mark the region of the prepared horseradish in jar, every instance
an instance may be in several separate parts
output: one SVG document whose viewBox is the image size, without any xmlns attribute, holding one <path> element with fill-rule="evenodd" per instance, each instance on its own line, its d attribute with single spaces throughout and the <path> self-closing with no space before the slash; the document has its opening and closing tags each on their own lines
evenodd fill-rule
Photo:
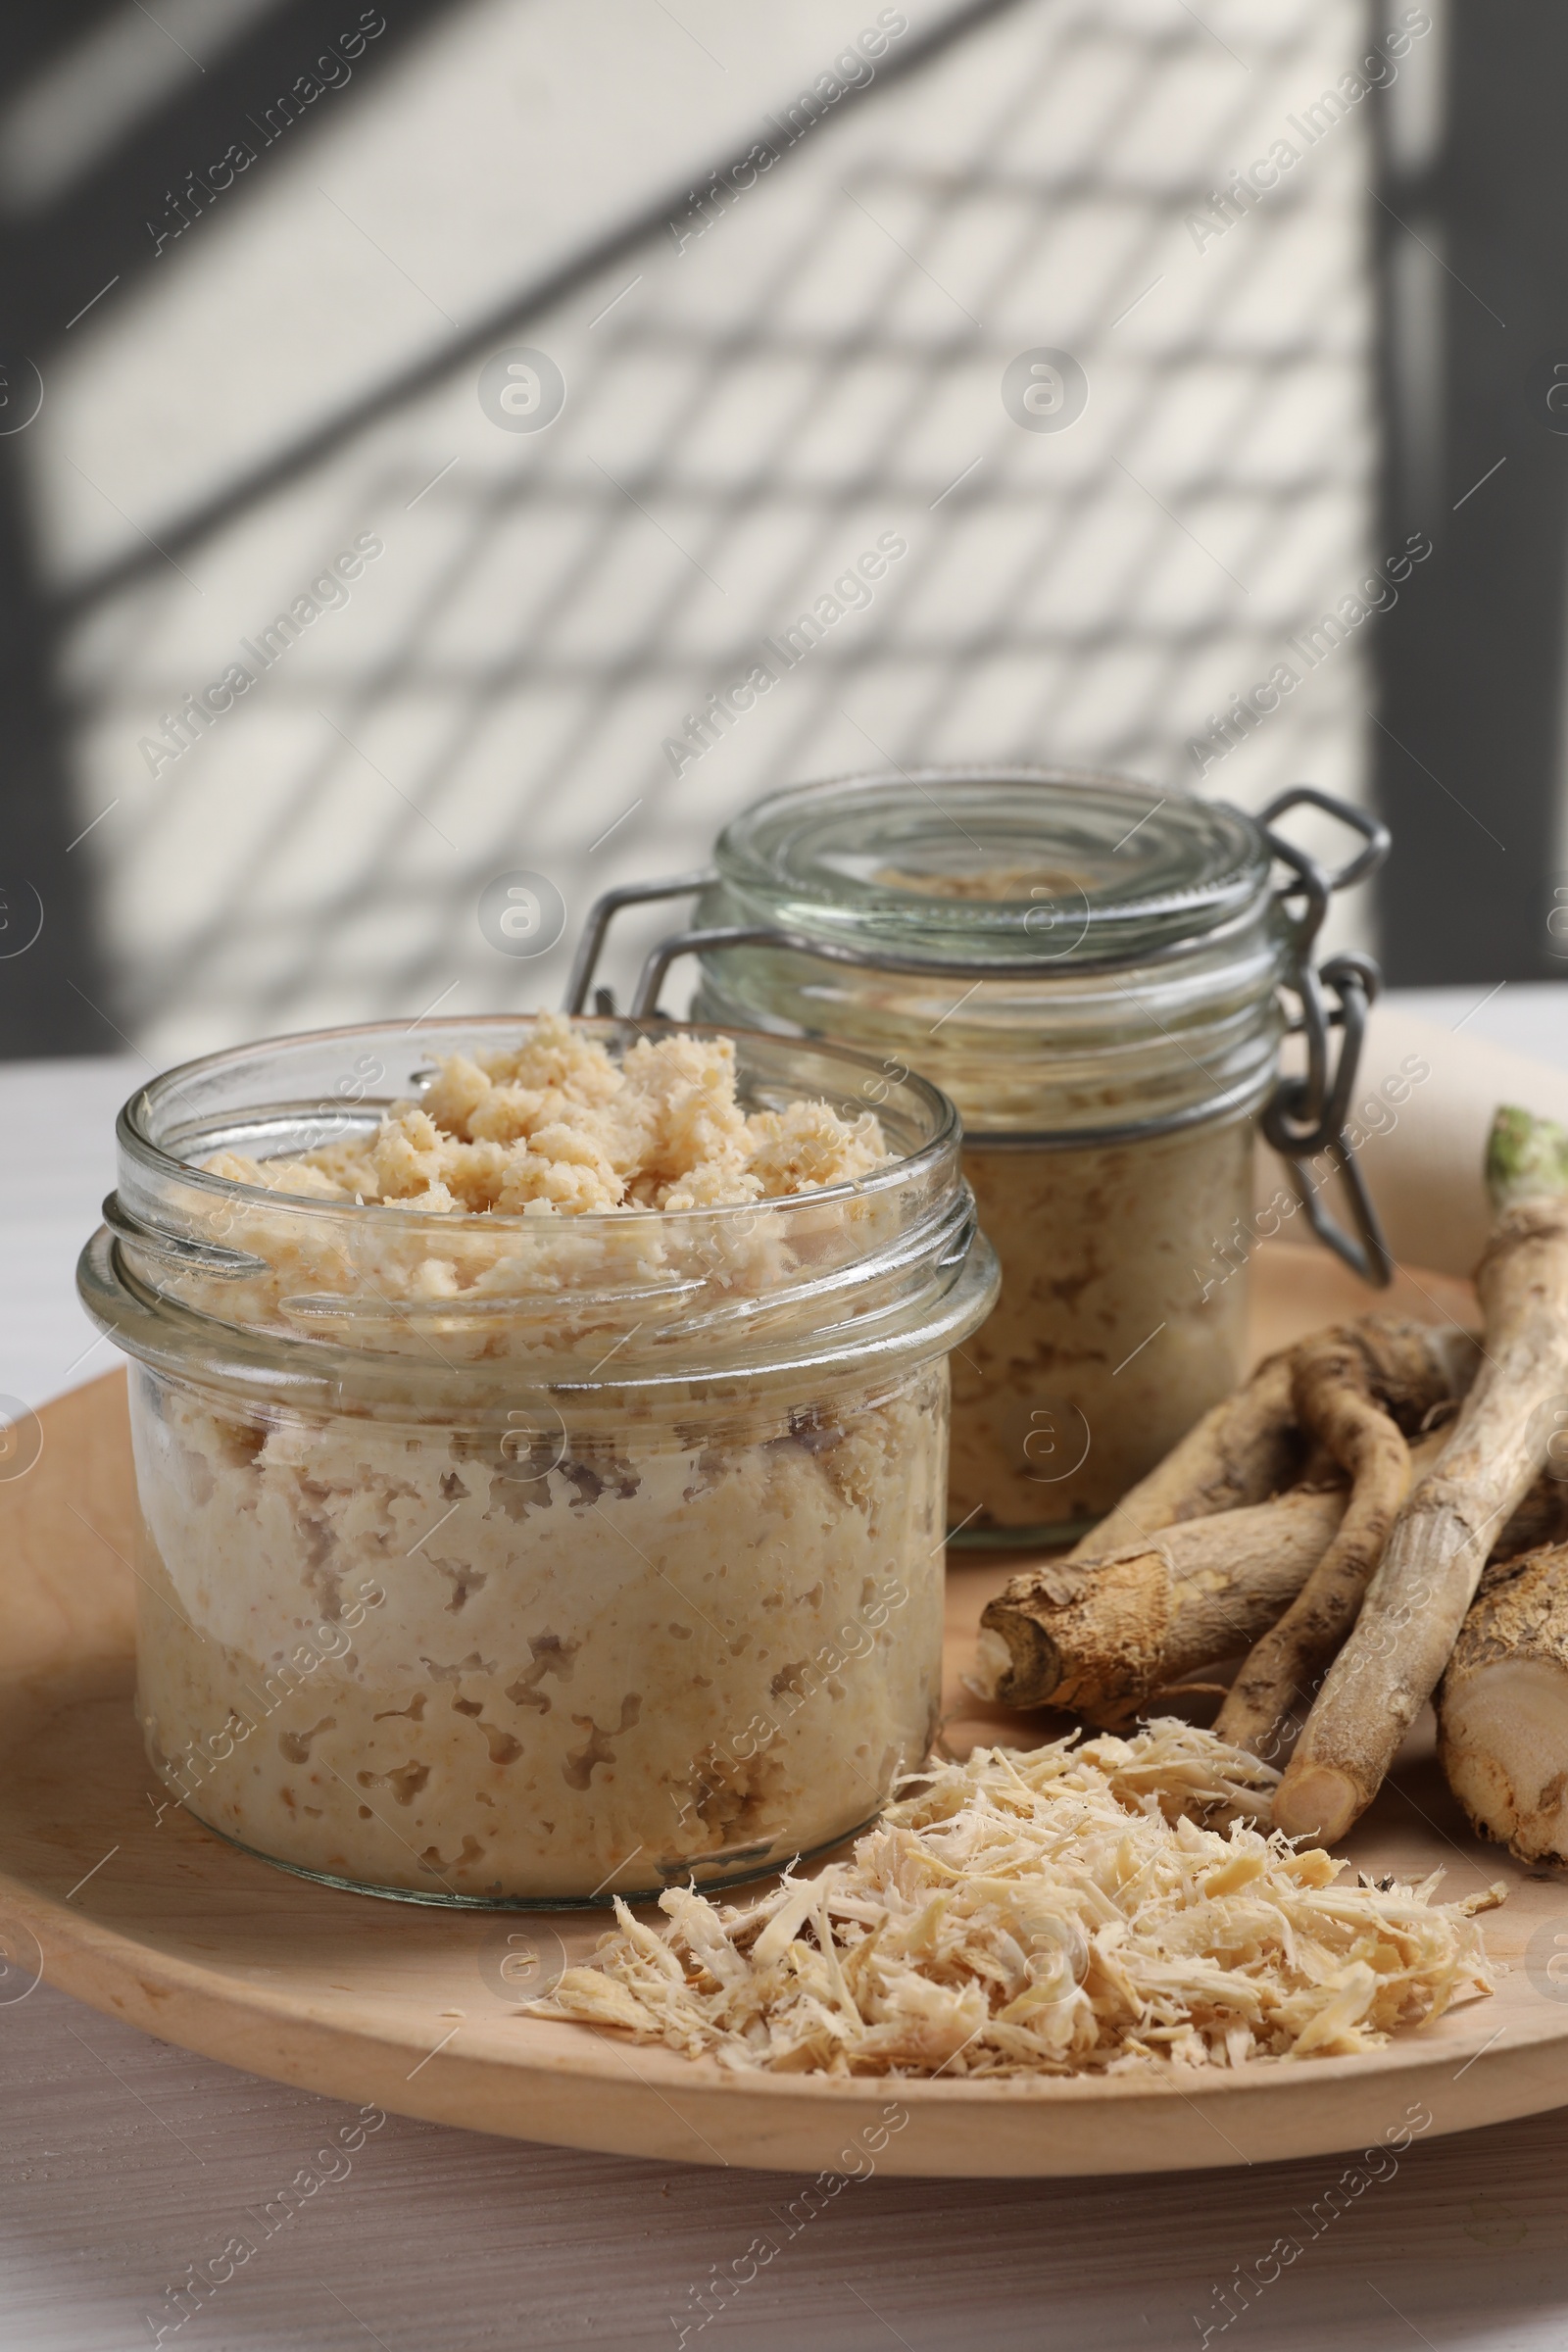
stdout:
<svg viewBox="0 0 1568 2352">
<path fill-rule="evenodd" d="M 1334 878 L 1235 808 L 1102 777 L 1011 770 L 986 774 L 936 771 L 799 787 L 764 799 L 723 831 L 692 933 L 665 943 L 644 979 L 655 983 L 677 952 L 702 954 L 698 1015 L 847 1043 L 875 1056 L 891 1089 L 915 1069 L 945 1089 L 963 1115 L 965 1169 L 1004 1278 L 992 1317 L 955 1351 L 949 1520 L 965 1542 L 1059 1543 L 1087 1530 L 1240 1376 L 1248 1287 L 1236 1237 L 1248 1227 L 1256 1114 L 1274 1089 L 1283 1029 L 1280 985 L 1302 986 L 1303 957 L 1332 888 L 1370 869 L 1387 846 L 1381 829 L 1304 787 L 1294 791 L 1356 824 L 1369 846 Z M 1285 1104 L 1311 1100 L 1304 1135 L 1328 1097 L 1321 992 L 1305 971 L 1314 1030 L 1311 1091 L 1286 1080 Z M 1374 971 L 1345 957 L 1334 980 L 1357 1041 Z M 1357 1194 L 1373 1279 L 1383 1278 L 1370 1205 Z M 1349 1255 L 1354 1250 L 1308 1194 L 1310 1220 Z M 1283 856 L 1296 877 L 1278 891 L 1272 872 Z"/>
<path fill-rule="evenodd" d="M 87 1307 L 131 1354 L 131 1421 L 144 1538 L 139 1565 L 138 1707 L 154 1770 L 198 1819 L 260 1855 L 331 1883 L 427 1901 L 512 1905 L 596 1899 L 750 1876 L 840 1838 L 876 1813 L 898 1773 L 925 1760 L 939 1703 L 949 1348 L 969 1341 L 997 1287 L 959 1166 L 956 1117 L 935 1089 L 816 1044 L 545 1017 L 317 1033 L 211 1057 L 158 1079 L 121 1114 L 119 1190 L 81 1264 Z"/>
</svg>

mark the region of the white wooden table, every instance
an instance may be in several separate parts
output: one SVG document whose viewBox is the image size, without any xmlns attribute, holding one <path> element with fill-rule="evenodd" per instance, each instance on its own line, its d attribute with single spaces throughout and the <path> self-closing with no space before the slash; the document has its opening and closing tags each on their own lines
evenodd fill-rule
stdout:
<svg viewBox="0 0 1568 2352">
<path fill-rule="evenodd" d="M 1344 2159 L 1083 2183 L 856 2181 L 792 2236 L 783 2211 L 802 2184 L 782 2177 L 646 2164 L 483 2138 L 393 2117 L 181 2327 L 170 2292 L 285 2186 L 334 2141 L 353 2110 L 186 2055 L 40 1986 L 0 2012 L 0 2352 L 124 2352 L 160 2340 L 198 2352 L 345 2352 L 368 2341 L 392 2352 L 510 2352 L 591 2343 L 607 2349 L 722 2341 L 782 2352 L 864 2352 L 899 2343 L 919 2352 L 1123 2352 L 1222 2342 L 1307 2352 L 1426 2345 L 1479 2352 L 1556 2352 L 1568 2336 L 1568 2110 L 1448 2140 L 1414 2140 L 1395 2173 L 1353 2196 L 1340 2190 Z M 0 1072 L 0 1119 L 10 1147 L 0 1166 L 0 1391 L 33 1403 L 106 1368 L 70 1290 L 73 1259 L 112 1180 L 111 1114 L 140 1073 L 127 1061 L 14 1066 Z M 1481 989 L 1412 995 L 1411 1007 L 1568 1066 L 1568 993 L 1512 987 L 1481 1006 Z M 778 2249 L 705 2328 L 696 2297 L 762 2237 Z M 1279 2239 L 1300 2248 L 1248 2306 L 1226 2282 L 1256 2275 Z"/>
</svg>

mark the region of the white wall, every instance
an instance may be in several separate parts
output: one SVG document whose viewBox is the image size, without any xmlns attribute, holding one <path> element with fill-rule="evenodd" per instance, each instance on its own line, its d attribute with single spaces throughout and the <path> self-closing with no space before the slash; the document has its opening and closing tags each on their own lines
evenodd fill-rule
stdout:
<svg viewBox="0 0 1568 2352">
<path fill-rule="evenodd" d="M 105 297 L 76 328 L 30 440 L 39 512 L 61 592 L 86 598 L 68 654 L 79 820 L 104 906 L 122 1026 L 158 1059 L 261 1032 L 405 1009 L 479 1010 L 555 1001 L 585 903 L 614 881 L 700 861 L 716 824 L 765 786 L 898 760 L 1054 759 L 1120 766 L 1166 785 L 1199 781 L 1188 747 L 1216 706 L 1268 674 L 1294 632 L 1354 587 L 1369 556 L 1369 300 L 1362 255 L 1371 95 L 1311 146 L 1289 125 L 1363 50 L 1361 10 L 1336 0 L 1019 0 L 902 80 L 886 69 L 957 10 L 913 5 L 882 67 L 698 238 L 664 228 L 494 341 L 545 349 L 566 377 L 565 410 L 538 435 L 500 430 L 480 408 L 472 357 L 412 398 L 387 387 L 706 169 L 724 166 L 879 13 L 869 0 L 482 0 L 438 19 L 387 78 L 328 94 L 328 136 L 261 151 L 247 186 L 162 249 L 146 291 Z M 1298 776 L 1360 795 L 1365 637 L 1352 636 L 1201 784 L 1250 806 Z M 908 542 L 877 591 L 721 742 L 674 777 L 662 742 L 883 531 Z M 180 696 L 207 683 L 359 532 L 386 550 L 206 737 L 153 776 L 138 746 Z M 566 901 L 566 938 L 535 962 L 497 954 L 474 917 L 485 882 L 515 866 L 549 875 Z M 1088 409 L 1066 432 L 1022 431 L 1000 397 L 1007 362 L 1041 345 L 1073 353 L 1088 375 Z M 356 404 L 364 412 L 343 437 L 167 562 L 152 543 Z M 1272 194 L 1200 249 L 1186 216 L 1281 136 L 1304 152 Z M 127 558 L 140 567 L 107 593 L 94 586 Z"/>
</svg>

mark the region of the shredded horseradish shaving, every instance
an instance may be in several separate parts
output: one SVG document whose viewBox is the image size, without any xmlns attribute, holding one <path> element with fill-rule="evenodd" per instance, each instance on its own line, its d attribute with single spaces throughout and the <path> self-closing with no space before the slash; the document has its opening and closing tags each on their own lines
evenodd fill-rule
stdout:
<svg viewBox="0 0 1568 2352">
<path fill-rule="evenodd" d="M 659 1898 L 670 1925 L 658 1932 L 616 1900 L 617 1931 L 603 1939 L 593 1965 L 568 1969 L 533 2013 L 612 2027 L 744 2070 L 986 2077 L 1125 2071 L 1150 2061 L 1237 2068 L 1257 2060 L 1358 2053 L 1385 2043 L 1392 2030 L 1437 2017 L 1457 1994 L 1494 1988 L 1475 1912 L 1501 1900 L 1501 1888 L 1450 1905 L 1432 1901 L 1441 1872 L 1417 1886 L 1340 1884 L 1347 1864 L 1248 1826 L 1280 1775 L 1207 1733 L 1167 1717 L 1124 1739 L 1065 1740 L 1033 1751 L 978 1748 L 965 1764 L 932 1764 L 842 1862 L 783 1882 L 756 1904 L 721 1907 L 683 1887 Z"/>
</svg>

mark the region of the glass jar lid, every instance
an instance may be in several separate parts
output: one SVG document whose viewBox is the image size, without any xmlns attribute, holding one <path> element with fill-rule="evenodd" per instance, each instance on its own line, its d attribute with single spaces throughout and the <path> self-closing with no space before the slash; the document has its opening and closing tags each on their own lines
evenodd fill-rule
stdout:
<svg viewBox="0 0 1568 2352">
<path fill-rule="evenodd" d="M 849 942 L 959 965 L 1047 959 L 1064 967 L 1153 959 L 1256 914 L 1269 898 L 1272 853 L 1256 823 L 1236 808 L 1089 770 L 935 768 L 814 783 L 770 794 L 729 824 L 715 844 L 716 869 L 737 918 L 772 924 L 831 944 Z"/>
</svg>

